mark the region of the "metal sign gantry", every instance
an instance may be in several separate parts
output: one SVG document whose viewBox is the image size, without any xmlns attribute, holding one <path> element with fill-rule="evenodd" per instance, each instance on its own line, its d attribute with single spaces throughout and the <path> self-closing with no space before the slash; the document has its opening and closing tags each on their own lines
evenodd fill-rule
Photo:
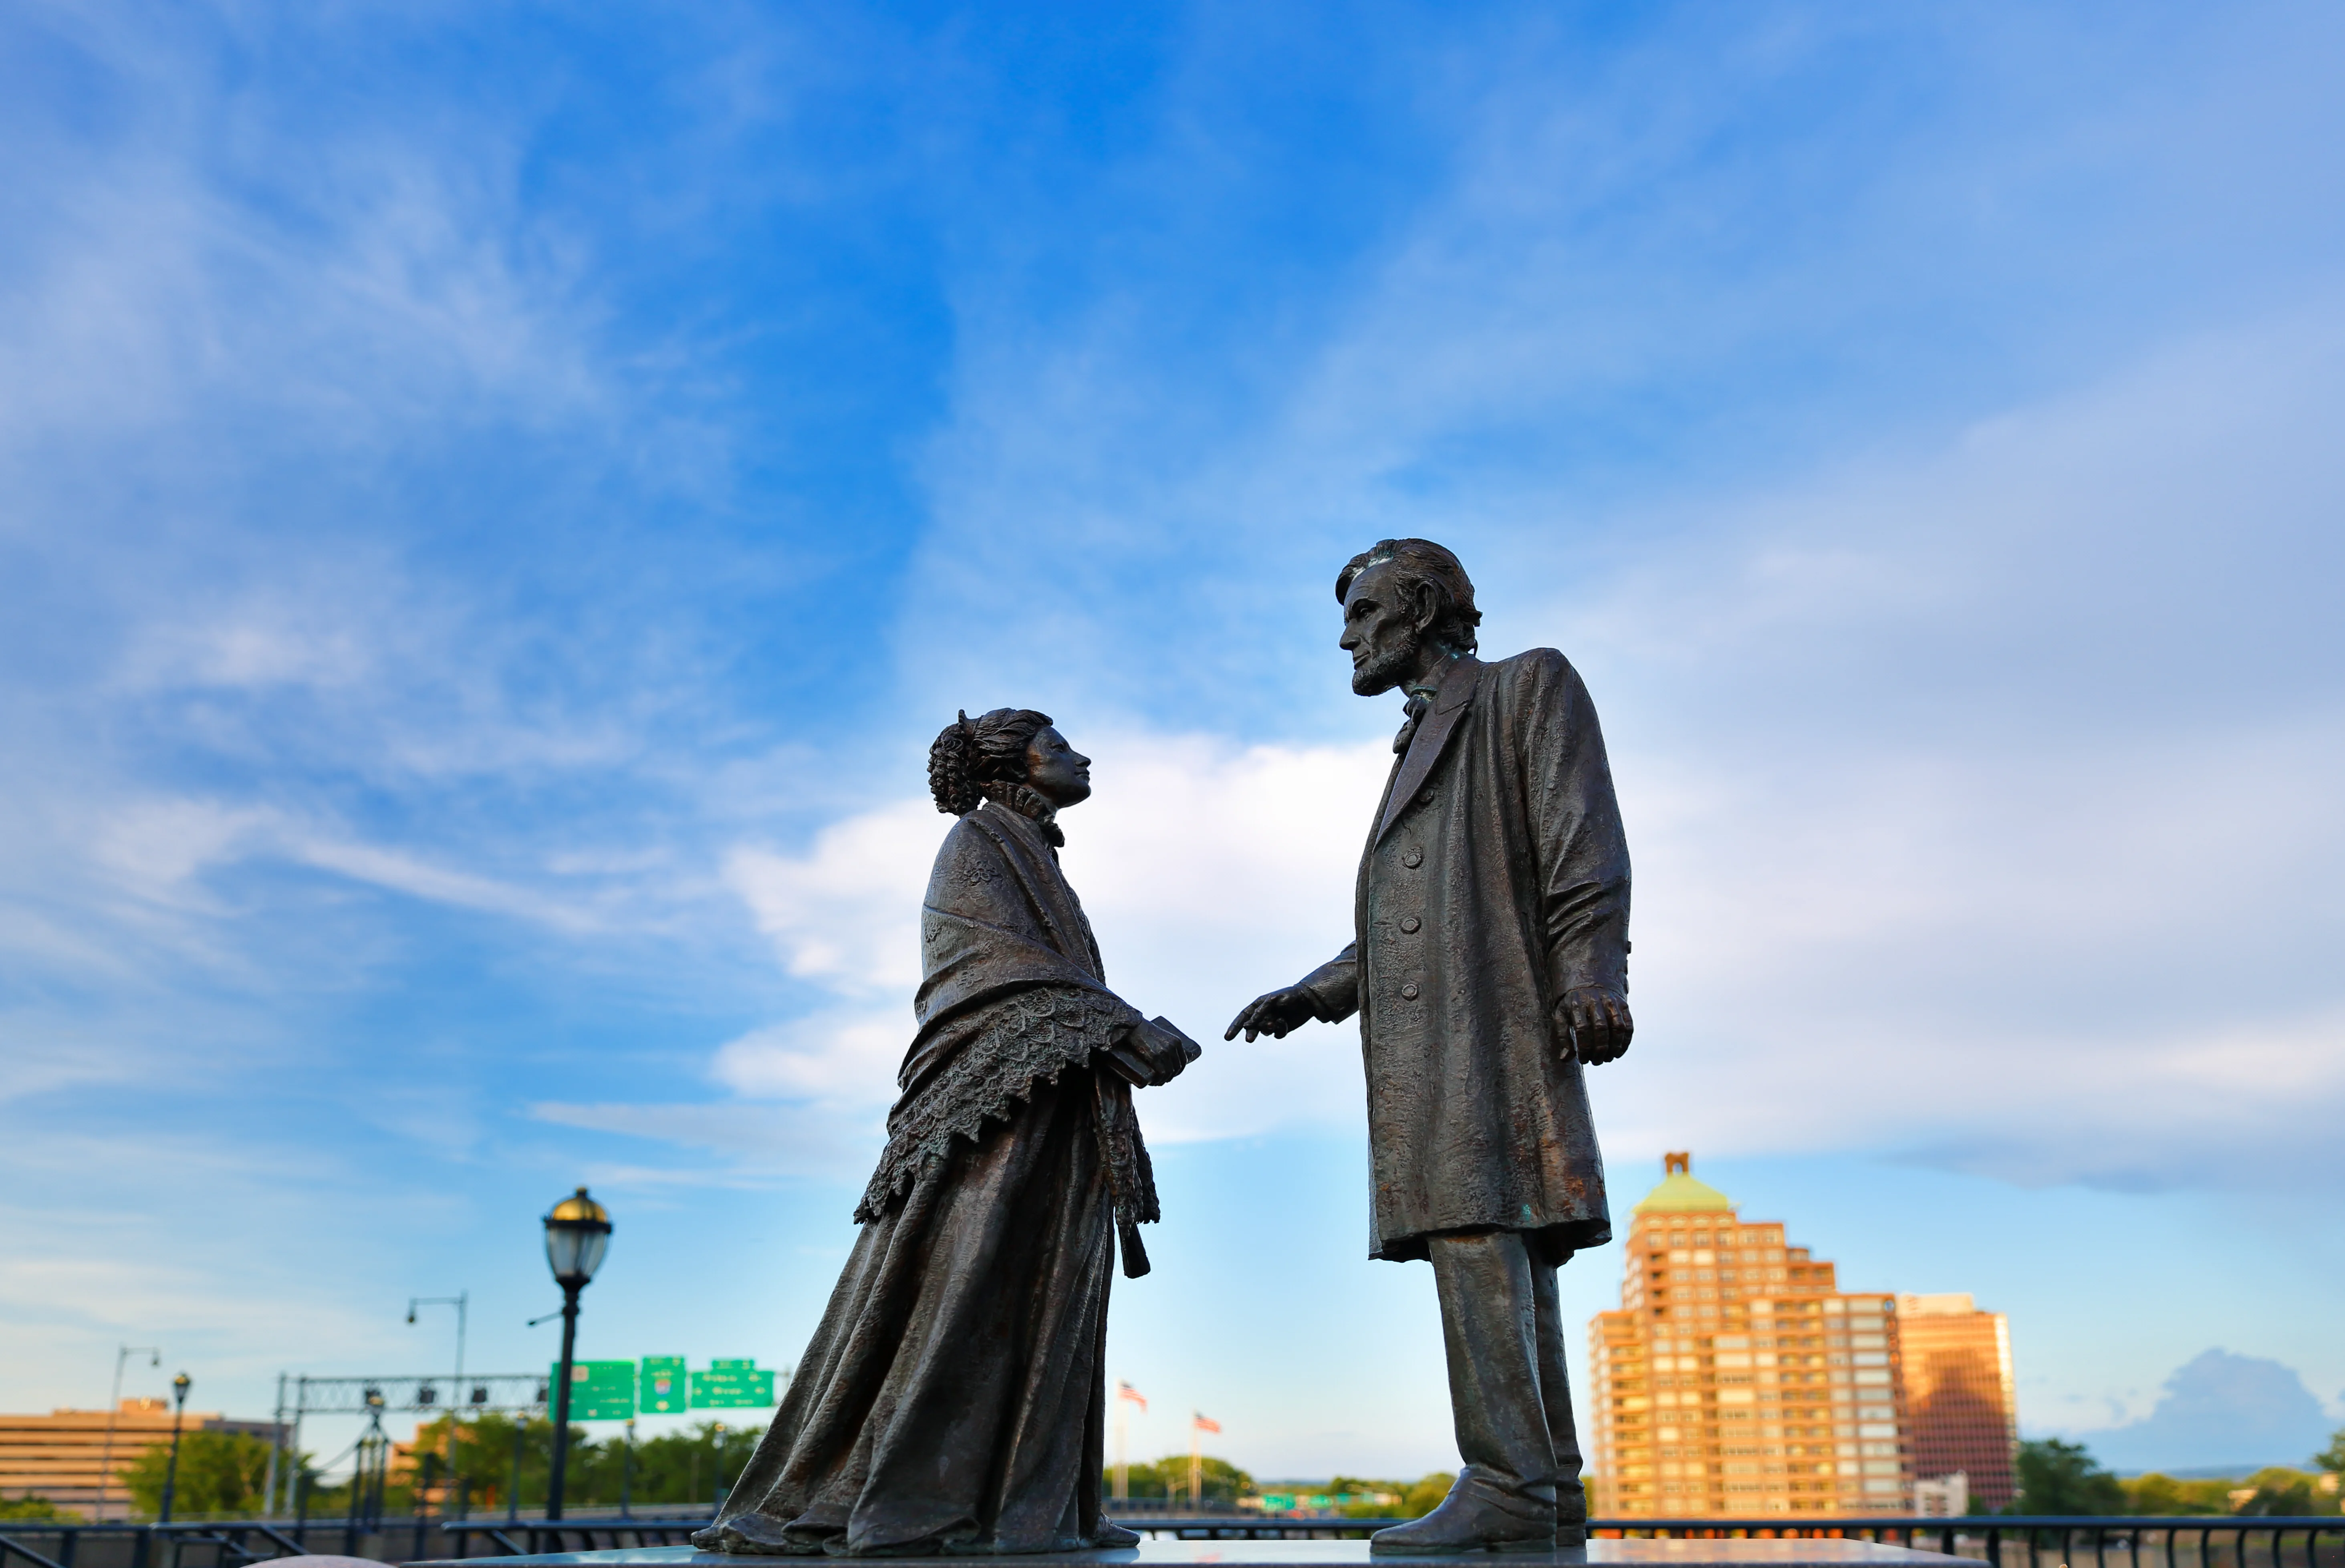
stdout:
<svg viewBox="0 0 2345 1568">
<path fill-rule="evenodd" d="M 278 1508 L 280 1484 L 290 1502 L 295 1474 L 283 1462 L 289 1450 L 298 1452 L 302 1419 L 311 1415 L 349 1414 L 369 1418 L 369 1436 L 360 1438 L 361 1450 L 371 1438 L 380 1438 L 380 1420 L 385 1413 L 542 1413 L 548 1404 L 549 1379 L 536 1374 L 466 1375 L 460 1380 L 438 1374 L 333 1377 L 280 1374 L 272 1447 L 263 1489 L 272 1514 Z M 373 1462 L 380 1471 L 387 1443 L 378 1442 Z"/>
<path fill-rule="evenodd" d="M 393 1412 L 431 1414 L 451 1408 L 474 1413 L 540 1411 L 548 1403 L 548 1379 L 543 1374 L 468 1375 L 459 1381 L 442 1374 L 322 1378 L 279 1375 L 279 1421 L 306 1414 Z"/>
</svg>

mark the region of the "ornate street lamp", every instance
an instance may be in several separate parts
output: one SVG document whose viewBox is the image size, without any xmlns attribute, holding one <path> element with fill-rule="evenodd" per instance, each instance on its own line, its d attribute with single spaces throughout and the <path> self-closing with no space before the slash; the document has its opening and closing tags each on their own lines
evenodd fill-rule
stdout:
<svg viewBox="0 0 2345 1568">
<path fill-rule="evenodd" d="M 181 1438 L 184 1407 L 191 1383 L 189 1375 L 183 1371 L 175 1376 L 172 1385 L 174 1391 L 174 1424 L 165 1481 L 160 1498 L 157 1523 L 167 1523 L 170 1522 L 176 1486 L 176 1474 Z"/>
<path fill-rule="evenodd" d="M 606 1252 L 613 1227 L 608 1211 L 590 1198 L 586 1187 L 580 1186 L 573 1196 L 558 1202 L 543 1219 L 548 1261 L 554 1279 L 563 1290 L 562 1349 L 554 1398 L 553 1445 L 546 1519 L 558 1522 L 563 1515 L 575 1333 L 580 1293 L 590 1281 Z"/>
</svg>

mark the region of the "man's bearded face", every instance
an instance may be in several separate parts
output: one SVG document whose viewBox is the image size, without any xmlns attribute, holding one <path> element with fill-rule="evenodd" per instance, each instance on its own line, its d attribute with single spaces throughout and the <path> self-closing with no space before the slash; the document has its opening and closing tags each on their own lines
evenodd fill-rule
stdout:
<svg viewBox="0 0 2345 1568">
<path fill-rule="evenodd" d="M 1371 696 L 1391 690 L 1413 673 L 1417 665 L 1424 634 L 1416 623 L 1416 597 L 1389 562 L 1381 562 L 1360 572 L 1354 580 L 1344 603 L 1345 629 L 1338 644 L 1352 655 L 1353 666 L 1352 686 L 1357 695 Z"/>
</svg>

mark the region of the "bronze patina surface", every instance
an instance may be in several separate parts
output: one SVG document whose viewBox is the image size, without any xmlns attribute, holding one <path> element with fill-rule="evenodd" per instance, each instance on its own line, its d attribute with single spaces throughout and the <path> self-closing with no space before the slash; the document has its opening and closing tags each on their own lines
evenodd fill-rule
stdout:
<svg viewBox="0 0 2345 1568">
<path fill-rule="evenodd" d="M 1554 1272 L 1574 1251 L 1611 1239 L 1601 1165 L 1583 1073 L 1624 1053 L 1634 1031 L 1626 998 L 1630 872 L 1598 715 L 1581 680 L 1560 652 L 1543 648 L 1489 663 L 1478 660 L 1473 585 L 1454 554 L 1429 541 L 1381 541 L 1345 566 L 1335 585 L 1355 693 L 1406 696 L 1394 764 L 1357 874 L 1355 941 L 1310 976 L 1249 1004 L 1224 1036 L 1282 1036 L 1306 1022 L 1359 1017 L 1366 1081 L 1373 1203 L 1372 1257 L 1432 1262 L 1439 1298 L 1461 1471 L 1449 1498 L 1431 1515 L 1377 1535 L 1380 1552 L 1529 1551 L 1581 1539 L 1587 1516 Z"/>
<path fill-rule="evenodd" d="M 1168 1082 L 1198 1050 L 1165 1019 L 1148 1020 L 1111 989 L 1082 905 L 1060 869 L 1058 813 L 1090 796 L 1089 764 L 1038 712 L 1003 709 L 947 726 L 931 749 L 930 782 L 939 810 L 956 818 L 937 857 L 921 914 L 922 978 L 886 1149 L 856 1212 L 861 1233 L 781 1405 L 716 1521 L 692 1539 L 717 1553 L 831 1555 L 1020 1554 L 1132 1545 L 1138 1537 L 1101 1516 L 1106 1313 L 1119 1234 L 1127 1275 L 1148 1270 L 1138 1226 L 1158 1218 L 1152 1177 L 1132 1105 L 1133 1088 Z"/>
</svg>

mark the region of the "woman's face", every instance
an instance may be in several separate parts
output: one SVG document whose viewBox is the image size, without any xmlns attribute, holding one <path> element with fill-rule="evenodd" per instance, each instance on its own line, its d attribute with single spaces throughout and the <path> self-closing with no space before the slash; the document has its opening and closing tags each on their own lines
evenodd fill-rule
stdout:
<svg viewBox="0 0 2345 1568">
<path fill-rule="evenodd" d="M 1074 751 L 1054 727 L 1045 726 L 1034 735 L 1027 749 L 1027 784 L 1054 806 L 1061 809 L 1085 800 L 1091 792 L 1089 758 Z"/>
</svg>

